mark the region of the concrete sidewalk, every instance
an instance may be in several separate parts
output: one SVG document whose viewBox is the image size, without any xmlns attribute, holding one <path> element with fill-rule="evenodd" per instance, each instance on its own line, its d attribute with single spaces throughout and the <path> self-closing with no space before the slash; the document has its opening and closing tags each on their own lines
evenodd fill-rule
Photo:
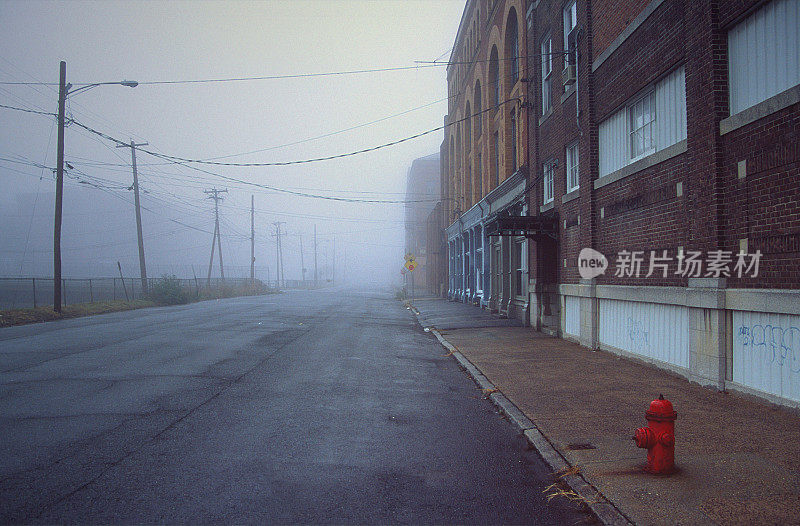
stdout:
<svg viewBox="0 0 800 526">
<path fill-rule="evenodd" d="M 482 387 L 499 390 L 491 396 L 510 406 L 509 418 L 521 428 L 554 469 L 569 466 L 581 476 L 567 476 L 570 485 L 589 502 L 604 522 L 610 523 L 628 520 L 637 524 L 800 524 L 800 414 L 757 399 L 704 388 L 660 369 L 602 351 L 595 351 L 521 327 L 435 325 L 436 320 L 454 319 L 463 311 L 464 320 L 477 319 L 479 324 L 486 313 L 475 307 L 439 299 L 424 299 L 413 302 L 422 326 L 430 327 L 457 356 L 468 370 L 472 364 L 480 371 L 470 371 Z M 676 423 L 676 472 L 670 476 L 654 476 L 643 471 L 647 450 L 637 448 L 631 438 L 635 428 L 647 425 L 644 415 L 650 402 L 661 393 L 673 403 L 678 415 Z"/>
</svg>

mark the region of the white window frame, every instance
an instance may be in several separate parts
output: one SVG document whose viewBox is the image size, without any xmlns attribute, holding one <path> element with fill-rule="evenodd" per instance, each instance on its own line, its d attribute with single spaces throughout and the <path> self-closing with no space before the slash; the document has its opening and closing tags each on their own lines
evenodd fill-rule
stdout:
<svg viewBox="0 0 800 526">
<path fill-rule="evenodd" d="M 514 268 L 514 296 L 517 298 L 524 298 L 526 293 L 525 278 L 527 271 L 526 259 L 527 254 L 525 238 L 520 237 L 513 240 L 513 248 L 512 252 Z"/>
<path fill-rule="evenodd" d="M 578 149 L 579 143 L 576 141 L 566 147 L 565 155 L 566 161 L 566 181 L 567 193 L 579 189 L 579 153 Z"/>
<path fill-rule="evenodd" d="M 564 52 L 569 51 L 569 35 L 573 29 L 577 26 L 577 0 L 572 0 L 566 4 L 562 12 L 563 18 L 563 42 L 564 46 L 563 48 Z M 565 53 L 564 57 L 564 65 L 566 70 L 567 61 L 567 57 Z"/>
<path fill-rule="evenodd" d="M 687 138 L 686 114 L 685 70 L 683 64 L 670 72 L 658 81 L 642 90 L 619 109 L 599 123 L 598 131 L 599 139 L 599 174 L 601 178 L 652 154 L 676 144 Z M 636 113 L 643 117 L 645 99 L 651 107 L 647 112 L 647 118 L 636 119 Z"/>
<path fill-rule="evenodd" d="M 628 128 L 628 154 L 631 161 L 637 160 L 656 152 L 656 138 L 654 132 L 657 118 L 656 109 L 655 90 L 651 88 L 646 92 L 627 105 L 626 113 Z"/>
<path fill-rule="evenodd" d="M 541 90 L 542 102 L 542 115 L 545 115 L 552 107 L 552 40 L 549 32 L 541 42 L 542 82 Z"/>
<path fill-rule="evenodd" d="M 549 161 L 543 164 L 543 204 L 548 204 L 554 200 L 554 167 L 552 161 Z"/>
</svg>

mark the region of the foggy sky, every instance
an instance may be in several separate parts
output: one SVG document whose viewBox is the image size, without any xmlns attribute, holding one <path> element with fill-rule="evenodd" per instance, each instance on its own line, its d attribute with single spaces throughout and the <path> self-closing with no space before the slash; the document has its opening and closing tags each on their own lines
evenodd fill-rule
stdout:
<svg viewBox="0 0 800 526">
<path fill-rule="evenodd" d="M 231 82 L 149 84 L 145 82 L 240 78 L 414 66 L 416 61 L 447 60 L 465 1 L 291 1 L 279 2 L 0 2 L 0 82 L 42 82 L 56 85 L 0 85 L 0 104 L 56 113 L 59 60 L 67 61 L 67 81 L 73 84 L 133 80 L 142 83 L 134 89 L 116 85 L 101 86 L 70 96 L 67 117 L 120 140 L 150 143 L 145 149 L 179 157 L 245 163 L 281 162 L 336 155 L 393 141 L 440 126 L 447 107 L 445 67 L 344 75 Z M 438 152 L 442 131 L 377 151 L 330 161 L 279 167 L 237 167 L 194 165 L 209 174 L 138 152 L 145 246 L 150 277 L 172 272 L 186 277 L 207 272 L 213 226 L 213 204 L 202 191 L 214 187 L 230 190 L 219 207 L 226 276 L 249 276 L 250 195 L 255 195 L 257 277 L 266 278 L 267 265 L 274 279 L 275 257 L 274 222 L 283 221 L 286 279 L 300 278 L 300 236 L 307 269 L 313 274 L 313 227 L 317 226 L 319 267 L 332 262 L 334 237 L 337 255 L 337 278 L 373 281 L 398 278 L 403 259 L 403 204 L 346 203 L 294 196 L 226 180 L 220 176 L 318 195 L 363 199 L 404 200 L 406 172 L 414 159 Z M 114 143 L 72 125 L 66 129 L 65 160 L 74 167 L 65 179 L 63 259 L 65 277 L 110 276 L 118 260 L 131 275 L 139 274 L 129 148 L 116 148 Z M 52 234 L 56 125 L 52 117 L 0 109 L 0 276 L 50 276 L 52 272 Z"/>
</svg>

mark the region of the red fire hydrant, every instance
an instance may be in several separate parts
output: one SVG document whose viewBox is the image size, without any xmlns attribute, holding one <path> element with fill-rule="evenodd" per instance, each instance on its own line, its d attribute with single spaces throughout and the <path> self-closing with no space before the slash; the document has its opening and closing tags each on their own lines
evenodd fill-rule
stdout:
<svg viewBox="0 0 800 526">
<path fill-rule="evenodd" d="M 636 429 L 634 439 L 638 447 L 648 449 L 647 460 L 647 471 L 656 474 L 667 474 L 672 472 L 674 468 L 674 422 L 678 415 L 673 409 L 672 403 L 661 394 L 658 399 L 652 401 L 646 415 L 648 426 Z"/>
</svg>

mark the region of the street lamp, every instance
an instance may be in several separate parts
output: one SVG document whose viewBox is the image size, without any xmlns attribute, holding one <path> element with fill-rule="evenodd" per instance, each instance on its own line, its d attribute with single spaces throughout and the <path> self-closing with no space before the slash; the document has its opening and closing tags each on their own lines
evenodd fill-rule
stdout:
<svg viewBox="0 0 800 526">
<path fill-rule="evenodd" d="M 65 104 L 67 96 L 78 92 L 87 90 L 100 85 L 117 84 L 133 88 L 137 86 L 139 82 L 133 81 L 107 82 L 88 84 L 70 90 L 71 84 L 66 84 L 66 62 L 61 60 L 60 65 L 59 98 L 58 103 L 58 132 L 57 155 L 57 172 L 54 229 L 54 299 L 53 308 L 55 312 L 61 313 L 61 233 L 63 186 L 64 150 Z"/>
</svg>

